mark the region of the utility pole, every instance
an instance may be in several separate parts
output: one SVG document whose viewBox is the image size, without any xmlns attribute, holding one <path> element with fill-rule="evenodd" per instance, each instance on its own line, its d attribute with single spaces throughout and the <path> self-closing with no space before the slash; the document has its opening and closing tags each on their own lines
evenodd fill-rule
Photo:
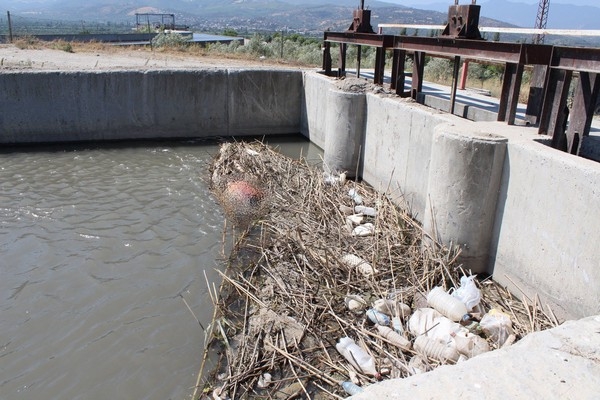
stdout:
<svg viewBox="0 0 600 400">
<path fill-rule="evenodd" d="M 547 66 L 541 65 L 535 65 L 533 71 L 530 83 L 530 89 L 525 118 L 526 124 L 531 125 L 537 125 L 540 117 L 544 94 L 546 77 L 548 70 Z M 535 26 L 536 29 L 546 29 L 550 0 L 539 0 L 538 14 L 537 14 Z M 533 43 L 543 45 L 545 35 L 542 32 L 533 37 Z"/>
<path fill-rule="evenodd" d="M 539 29 L 546 29 L 548 16 L 549 6 L 550 0 L 539 0 L 538 13 L 537 12 L 536 22 L 534 28 Z M 534 37 L 533 42 L 535 44 L 543 44 L 545 35 L 546 34 L 540 33 Z"/>
<path fill-rule="evenodd" d="M 13 39 L 12 29 L 12 25 L 10 13 L 8 10 L 7 12 L 8 25 L 9 31 L 9 43 L 12 43 Z"/>
</svg>

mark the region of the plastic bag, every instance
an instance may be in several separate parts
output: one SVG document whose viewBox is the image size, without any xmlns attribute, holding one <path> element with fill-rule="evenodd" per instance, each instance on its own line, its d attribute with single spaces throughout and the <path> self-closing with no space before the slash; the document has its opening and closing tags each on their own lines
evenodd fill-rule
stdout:
<svg viewBox="0 0 600 400">
<path fill-rule="evenodd" d="M 502 346 L 506 341 L 510 335 L 514 334 L 512 326 L 512 322 L 509 315 L 497 309 L 492 309 L 484 315 L 480 322 L 480 326 L 484 334 L 495 342 L 498 346 Z"/>
<path fill-rule="evenodd" d="M 481 299 L 481 292 L 477 287 L 474 281 L 476 276 L 475 275 L 467 277 L 463 275 L 460 279 L 460 287 L 453 292 L 452 296 L 462 301 L 466 306 L 468 311 L 472 311 L 474 307 L 478 305 Z"/>
</svg>

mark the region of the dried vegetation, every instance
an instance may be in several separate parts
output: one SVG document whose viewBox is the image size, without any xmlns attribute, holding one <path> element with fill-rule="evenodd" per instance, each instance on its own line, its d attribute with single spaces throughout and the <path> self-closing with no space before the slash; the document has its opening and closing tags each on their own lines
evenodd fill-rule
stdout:
<svg viewBox="0 0 600 400">
<path fill-rule="evenodd" d="M 221 201 L 230 220 L 235 221 L 238 238 L 220 289 L 213 294 L 216 310 L 212 325 L 213 338 L 210 348 L 220 350 L 219 368 L 203 384 L 197 386 L 194 398 L 208 397 L 227 399 L 263 398 L 268 399 L 304 398 L 329 399 L 347 397 L 339 383 L 351 380 L 363 386 L 376 382 L 377 378 L 358 371 L 336 351 L 336 341 L 348 335 L 375 358 L 377 369 L 384 374 L 383 379 L 411 376 L 416 371 L 409 363 L 415 352 L 395 345 L 381 335 L 379 330 L 361 313 L 350 312 L 345 303 L 346 295 L 359 295 L 369 303 L 377 299 L 394 298 L 415 308 L 422 307 L 423 296 L 434 286 L 455 287 L 462 272 L 456 261 L 458 252 L 437 244 L 423 246 L 421 227 L 392 198 L 396 195 L 391 188 L 379 191 L 362 183 L 351 181 L 327 184 L 320 167 L 309 166 L 304 160 L 293 160 L 258 142 L 224 144 L 212 165 L 212 188 Z M 489 279 L 477 283 L 482 290 L 482 309 L 500 308 L 511 316 L 517 339 L 533 331 L 548 328 L 556 323 L 550 311 L 545 313 L 538 302 L 518 300 Z M 363 199 L 364 205 L 377 208 L 376 216 L 365 219 L 376 227 L 373 235 L 355 236 L 344 212 L 355 205 L 347 193 L 353 188 Z M 247 180 L 261 190 L 260 204 L 237 204 L 248 209 L 241 211 L 224 195 L 228 182 Z M 371 272 L 350 266 L 342 260 L 346 254 L 358 255 L 377 270 Z M 424 357 L 425 369 L 435 368 L 440 363 Z"/>
</svg>

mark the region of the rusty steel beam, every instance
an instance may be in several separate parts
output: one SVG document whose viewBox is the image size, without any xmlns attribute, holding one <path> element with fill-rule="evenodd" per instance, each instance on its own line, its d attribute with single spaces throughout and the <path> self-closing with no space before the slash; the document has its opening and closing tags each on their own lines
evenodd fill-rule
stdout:
<svg viewBox="0 0 600 400">
<path fill-rule="evenodd" d="M 324 41 L 329 42 L 345 43 L 352 44 L 365 45 L 369 46 L 391 48 L 393 44 L 394 35 L 383 35 L 363 33 L 345 32 L 324 32 Z"/>
<path fill-rule="evenodd" d="M 565 132 L 569 111 L 567 106 L 568 94 L 573 72 L 568 70 L 551 69 L 548 73 L 546 80 L 547 84 L 547 89 L 545 95 L 538 129 L 538 133 L 548 135 L 552 137 L 552 147 L 561 150 L 565 151 L 567 147 Z"/>
<path fill-rule="evenodd" d="M 539 65 L 548 65 L 552 52 L 552 46 L 498 42 L 490 42 L 474 40 L 435 37 L 395 36 L 393 47 L 410 51 L 423 51 L 429 54 L 448 57 L 461 56 L 461 58 L 481 60 L 486 61 L 503 63 L 507 62 L 523 64 Z"/>
<path fill-rule="evenodd" d="M 514 125 L 516 117 L 516 112 L 521 82 L 524 68 L 523 64 L 507 63 L 505 67 L 504 75 L 502 83 L 502 91 L 500 97 L 497 121 L 504 121 L 509 125 Z"/>
<path fill-rule="evenodd" d="M 417 101 L 418 93 L 422 92 L 424 74 L 425 60 L 425 52 L 413 52 L 413 69 L 411 83 L 411 92 L 410 97 Z"/>
<path fill-rule="evenodd" d="M 347 44 L 343 43 L 340 43 L 339 47 L 338 66 L 338 77 L 345 76 L 346 64 Z"/>
<path fill-rule="evenodd" d="M 323 51 L 323 57 L 322 68 L 326 75 L 330 76 L 332 71 L 332 62 L 330 50 L 330 43 L 326 42 L 324 42 Z"/>
<path fill-rule="evenodd" d="M 395 90 L 396 94 L 402 97 L 410 97 L 410 91 L 406 91 L 404 90 L 406 78 L 405 69 L 406 51 L 395 49 L 393 51 L 393 59 L 391 77 L 391 83 L 390 88 Z"/>
<path fill-rule="evenodd" d="M 600 78 L 599 74 L 580 71 L 579 78 L 574 97 L 569 125 L 566 132 L 567 146 L 568 153 L 579 155 L 581 144 L 584 136 L 588 136 L 590 129 L 596 103 L 600 89 Z"/>
<path fill-rule="evenodd" d="M 553 68 L 566 69 L 574 71 L 583 71 L 593 73 L 600 73 L 600 48 L 592 48 L 570 47 L 554 46 L 553 48 L 550 66 Z"/>
<path fill-rule="evenodd" d="M 382 47 L 376 49 L 376 55 L 374 71 L 374 83 L 381 85 L 384 83 L 385 67 L 385 54 L 386 50 Z"/>
</svg>

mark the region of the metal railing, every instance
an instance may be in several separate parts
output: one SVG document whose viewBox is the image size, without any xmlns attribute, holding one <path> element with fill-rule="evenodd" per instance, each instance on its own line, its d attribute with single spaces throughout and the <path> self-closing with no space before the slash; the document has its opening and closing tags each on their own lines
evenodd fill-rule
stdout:
<svg viewBox="0 0 600 400">
<path fill-rule="evenodd" d="M 324 32 L 324 46 L 323 69 L 326 75 L 345 75 L 347 45 L 368 46 L 375 47 L 374 84 L 383 84 L 386 52 L 391 52 L 392 61 L 390 86 L 400 97 L 411 97 L 416 100 L 423 87 L 423 76 L 426 56 L 449 58 L 455 60 L 448 113 L 454 111 L 460 63 L 466 61 L 503 64 L 502 88 L 499 100 L 497 120 L 514 125 L 524 69 L 528 66 L 534 66 L 525 119 L 528 124 L 537 125 L 539 133 L 552 136 L 553 147 L 578 155 L 582 137 L 589 135 L 592 118 L 600 90 L 600 48 L 569 47 L 533 44 L 496 42 L 448 37 L 426 37 L 344 32 Z M 405 90 L 406 73 L 404 68 L 406 56 L 413 58 L 410 90 Z M 570 111 L 566 113 L 569 87 L 574 76 L 579 76 Z M 339 43 L 338 69 L 332 70 L 331 43 Z M 360 74 L 360 50 L 357 54 L 357 74 Z"/>
</svg>

